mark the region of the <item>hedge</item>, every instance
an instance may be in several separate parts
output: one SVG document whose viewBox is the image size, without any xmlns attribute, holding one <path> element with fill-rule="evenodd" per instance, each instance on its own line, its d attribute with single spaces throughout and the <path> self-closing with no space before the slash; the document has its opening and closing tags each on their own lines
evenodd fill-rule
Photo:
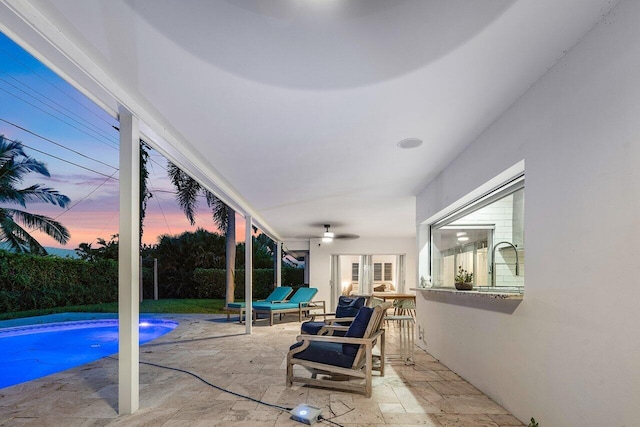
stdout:
<svg viewBox="0 0 640 427">
<path fill-rule="evenodd" d="M 118 279 L 118 269 L 117 262 L 110 260 L 103 260 L 91 262 L 67 258 L 34 256 L 0 251 L 0 312 L 9 312 L 48 308 L 72 305 L 98 304 L 117 301 Z"/>
<path fill-rule="evenodd" d="M 205 298 L 224 299 L 226 292 L 226 273 L 225 269 L 206 269 L 196 268 L 192 277 L 197 284 L 196 294 L 198 298 Z M 267 297 L 273 289 L 274 285 L 274 270 L 270 268 L 268 269 L 253 269 L 253 299 L 263 299 Z M 299 268 L 282 268 L 282 285 L 292 286 L 294 289 L 303 285 L 304 270 Z M 235 275 L 235 287 L 234 298 L 237 300 L 244 300 L 245 295 L 244 270 L 236 270 Z"/>
<path fill-rule="evenodd" d="M 0 313 L 42 309 L 72 305 L 83 305 L 116 302 L 118 293 L 118 261 L 110 260 L 85 261 L 76 259 L 16 254 L 0 250 Z M 171 298 L 192 298 L 225 299 L 225 269 L 195 269 L 188 286 L 177 286 L 172 288 L 180 291 Z M 264 299 L 273 290 L 274 276 L 273 269 L 253 269 L 253 299 Z M 282 267 L 283 278 L 282 283 L 296 288 L 302 286 L 304 270 L 298 268 Z M 244 270 L 237 270 L 235 277 L 235 299 L 244 300 Z M 152 282 L 153 274 L 152 269 L 144 268 L 145 298 L 152 298 L 153 287 Z M 170 284 L 160 282 L 160 298 L 168 298 L 166 290 Z"/>
</svg>

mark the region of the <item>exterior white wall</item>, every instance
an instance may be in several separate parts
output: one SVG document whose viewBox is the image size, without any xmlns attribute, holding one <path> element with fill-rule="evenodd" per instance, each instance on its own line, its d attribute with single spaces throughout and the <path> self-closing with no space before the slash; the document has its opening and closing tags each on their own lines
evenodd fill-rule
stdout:
<svg viewBox="0 0 640 427">
<path fill-rule="evenodd" d="M 320 239 L 312 239 L 310 244 L 309 265 L 310 279 L 309 283 L 310 287 L 316 287 L 320 290 L 314 299 L 327 301 L 327 307 L 333 307 L 334 303 L 331 298 L 330 275 L 330 261 L 331 255 L 352 254 L 369 254 L 373 255 L 384 254 L 406 254 L 406 289 L 415 288 L 417 284 L 416 279 L 417 263 L 414 237 L 406 238 L 364 238 L 352 240 L 335 240 L 330 243 L 322 243 Z"/>
<path fill-rule="evenodd" d="M 640 231 L 640 1 L 622 1 L 595 28 L 437 177 L 417 197 L 417 221 L 422 224 L 522 159 L 526 161 L 525 229 L 527 253 L 526 293 L 523 300 L 512 312 L 487 309 L 486 299 L 452 295 L 444 299 L 425 297 L 428 293 L 418 293 L 419 345 L 525 422 L 532 416 L 543 426 L 637 426 L 640 419 L 640 362 L 640 342 L 637 326 L 640 322 L 640 287 L 636 277 L 637 253 L 631 249 Z M 424 275 L 424 226 L 419 227 L 420 272 Z"/>
</svg>

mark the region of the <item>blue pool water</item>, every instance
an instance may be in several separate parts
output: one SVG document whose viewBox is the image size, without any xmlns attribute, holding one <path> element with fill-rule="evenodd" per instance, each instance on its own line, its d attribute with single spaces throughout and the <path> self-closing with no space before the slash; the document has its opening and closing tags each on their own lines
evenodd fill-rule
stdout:
<svg viewBox="0 0 640 427">
<path fill-rule="evenodd" d="M 118 352 L 118 321 L 113 319 L 94 320 L 53 323 L 0 329 L 0 388 L 6 387 L 38 378 L 97 360 L 104 357 Z M 179 324 L 174 321 L 158 319 L 140 319 L 140 344 L 146 343 L 173 330 Z"/>
</svg>

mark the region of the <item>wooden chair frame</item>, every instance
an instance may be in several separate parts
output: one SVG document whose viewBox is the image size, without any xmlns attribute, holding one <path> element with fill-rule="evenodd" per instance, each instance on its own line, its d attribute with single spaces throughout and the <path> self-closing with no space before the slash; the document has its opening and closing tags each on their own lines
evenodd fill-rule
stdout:
<svg viewBox="0 0 640 427">
<path fill-rule="evenodd" d="M 372 391 L 372 372 L 375 370 L 380 372 L 380 376 L 384 376 L 385 361 L 383 320 L 387 310 L 391 307 L 391 303 L 384 303 L 374 308 L 372 315 L 362 338 L 331 336 L 333 335 L 297 335 L 296 340 L 304 344 L 288 352 L 287 359 L 286 386 L 291 387 L 294 382 L 316 386 L 362 393 L 367 397 L 371 397 Z M 351 367 L 347 368 L 332 365 L 330 359 L 325 363 L 321 363 L 299 359 L 294 356 L 308 348 L 311 342 L 322 342 L 356 344 L 360 346 Z M 358 383 L 318 378 L 318 375 L 338 375 L 365 380 Z M 311 371 L 311 377 L 294 376 L 294 365 L 300 365 Z M 380 366 L 374 367 L 374 360 L 373 349 L 379 339 L 380 343 Z M 349 328 L 344 326 L 325 326 L 324 330 L 336 329 L 345 330 Z"/>
</svg>

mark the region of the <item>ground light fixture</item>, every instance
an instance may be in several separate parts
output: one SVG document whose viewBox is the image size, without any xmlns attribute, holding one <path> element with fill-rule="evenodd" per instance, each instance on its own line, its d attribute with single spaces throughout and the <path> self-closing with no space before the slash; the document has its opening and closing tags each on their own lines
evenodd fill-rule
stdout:
<svg viewBox="0 0 640 427">
<path fill-rule="evenodd" d="M 330 224 L 325 224 L 324 226 L 326 230 L 323 234 L 322 238 L 322 242 L 325 243 L 330 243 L 334 239 L 335 235 L 334 233 L 329 231 Z"/>
<path fill-rule="evenodd" d="M 304 404 L 300 404 L 290 411 L 291 415 L 291 419 L 306 424 L 310 425 L 314 424 L 319 421 L 322 409 L 316 407 Z"/>
</svg>

